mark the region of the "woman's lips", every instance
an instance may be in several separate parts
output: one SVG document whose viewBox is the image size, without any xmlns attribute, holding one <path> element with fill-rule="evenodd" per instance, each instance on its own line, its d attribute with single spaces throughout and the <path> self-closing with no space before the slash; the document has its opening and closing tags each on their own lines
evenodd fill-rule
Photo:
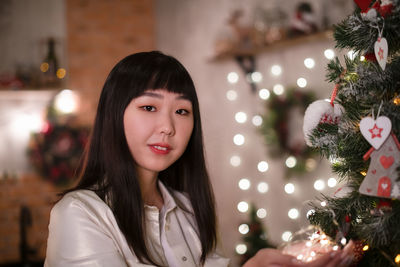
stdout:
<svg viewBox="0 0 400 267">
<path fill-rule="evenodd" d="M 171 147 L 167 144 L 152 144 L 148 146 L 150 147 L 150 148 L 154 153 L 163 155 L 167 154 L 171 151 Z"/>
</svg>

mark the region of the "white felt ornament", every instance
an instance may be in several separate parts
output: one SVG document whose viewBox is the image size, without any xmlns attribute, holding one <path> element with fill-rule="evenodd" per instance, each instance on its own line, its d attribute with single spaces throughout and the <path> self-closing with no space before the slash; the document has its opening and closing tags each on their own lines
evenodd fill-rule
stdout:
<svg viewBox="0 0 400 267">
<path fill-rule="evenodd" d="M 343 112 L 343 107 L 337 103 L 332 106 L 331 102 L 324 100 L 317 100 L 309 105 L 305 112 L 304 118 L 303 129 L 305 140 L 308 146 L 312 146 L 310 139 L 310 134 L 311 136 L 313 130 L 317 127 L 319 123 L 324 123 L 337 124 Z"/>
<path fill-rule="evenodd" d="M 391 131 L 392 124 L 389 118 L 385 116 L 380 116 L 375 120 L 370 117 L 363 118 L 360 122 L 360 130 L 365 139 L 376 149 L 379 149 L 385 141 L 389 135 Z"/>
<path fill-rule="evenodd" d="M 382 69 L 383 70 L 385 70 L 386 65 L 387 61 L 388 49 L 388 45 L 387 40 L 383 37 L 379 37 L 374 46 L 375 58 L 376 56 L 377 61 Z"/>
</svg>

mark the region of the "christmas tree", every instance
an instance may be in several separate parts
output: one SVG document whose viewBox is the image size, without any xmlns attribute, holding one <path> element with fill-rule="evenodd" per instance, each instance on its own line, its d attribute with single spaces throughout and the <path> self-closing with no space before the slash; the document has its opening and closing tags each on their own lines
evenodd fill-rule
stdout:
<svg viewBox="0 0 400 267">
<path fill-rule="evenodd" d="M 269 242 L 267 238 L 266 233 L 260 220 L 257 215 L 257 210 L 254 205 L 251 205 L 250 210 L 250 220 L 247 224 L 243 224 L 239 227 L 243 227 L 244 232 L 247 232 L 243 239 L 247 246 L 246 252 L 242 255 L 241 260 L 242 265 L 249 259 L 255 255 L 260 249 L 267 248 L 274 248 L 274 246 Z"/>
<path fill-rule="evenodd" d="M 345 244 L 353 239 L 357 245 L 356 262 L 357 266 L 399 266 L 400 262 L 400 149 L 400 79 L 400 0 L 356 0 L 357 10 L 334 28 L 334 35 L 337 48 L 352 50 L 355 56 L 344 56 L 342 63 L 337 57 L 328 64 L 327 73 L 327 80 L 333 84 L 333 91 L 330 102 L 320 100 L 310 105 L 305 114 L 304 130 L 308 144 L 317 149 L 332 162 L 332 169 L 346 185 L 332 197 L 322 196 L 325 206 L 313 205 L 315 211 L 309 218 L 311 224 L 316 225 L 339 244 Z"/>
</svg>

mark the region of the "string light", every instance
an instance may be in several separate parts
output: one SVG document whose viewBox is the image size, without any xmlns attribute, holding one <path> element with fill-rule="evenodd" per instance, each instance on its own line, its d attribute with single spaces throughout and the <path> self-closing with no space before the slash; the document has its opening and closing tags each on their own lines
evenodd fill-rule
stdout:
<svg viewBox="0 0 400 267">
<path fill-rule="evenodd" d="M 243 145 L 245 141 L 245 137 L 241 134 L 236 134 L 233 139 L 234 144 L 239 146 Z"/>
<path fill-rule="evenodd" d="M 302 88 L 306 87 L 307 85 L 307 80 L 304 78 L 301 77 L 297 79 L 297 85 Z"/>
<path fill-rule="evenodd" d="M 249 231 L 249 226 L 246 224 L 242 224 L 238 227 L 238 231 L 242 234 L 243 234 L 243 235 L 248 233 Z"/>
<path fill-rule="evenodd" d="M 317 165 L 316 160 L 313 159 L 313 158 L 309 158 L 307 159 L 305 164 L 306 168 L 307 171 L 311 171 L 315 169 Z"/>
<path fill-rule="evenodd" d="M 332 178 L 329 178 L 327 182 L 328 186 L 329 187 L 333 188 L 334 187 L 337 185 L 337 180 L 335 178 L 331 177 Z"/>
<path fill-rule="evenodd" d="M 259 72 L 253 72 L 251 75 L 251 79 L 254 83 L 258 83 L 262 81 L 263 78 L 261 73 Z"/>
<path fill-rule="evenodd" d="M 328 59 L 330 60 L 334 58 L 335 56 L 335 54 L 333 50 L 331 49 L 326 49 L 324 52 L 324 56 Z"/>
<path fill-rule="evenodd" d="M 242 201 L 238 203 L 237 208 L 240 212 L 244 213 L 248 211 L 249 206 L 247 202 L 243 201 Z"/>
<path fill-rule="evenodd" d="M 269 188 L 268 184 L 265 182 L 260 182 L 257 187 L 258 192 L 263 194 L 267 193 L 267 192 Z"/>
<path fill-rule="evenodd" d="M 397 96 L 397 94 L 393 101 L 394 104 L 396 105 L 400 105 L 400 96 Z"/>
<path fill-rule="evenodd" d="M 318 181 L 317 179 L 314 183 L 314 188 L 319 191 L 323 190 L 325 188 L 325 184 L 324 181 L 323 181 L 319 179 Z"/>
<path fill-rule="evenodd" d="M 314 68 L 315 64 L 315 63 L 314 59 L 310 58 L 306 58 L 304 61 L 304 65 L 309 69 L 310 69 Z"/>
<path fill-rule="evenodd" d="M 398 254 L 395 258 L 395 261 L 398 265 L 400 262 L 400 254 Z"/>
<path fill-rule="evenodd" d="M 368 244 L 367 246 L 366 244 L 362 249 L 363 251 L 367 251 L 369 248 Z"/>
<path fill-rule="evenodd" d="M 267 89 L 264 88 L 260 90 L 259 93 L 259 97 L 263 100 L 267 100 L 270 96 L 270 91 Z"/>
<path fill-rule="evenodd" d="M 292 232 L 288 231 L 285 231 L 282 235 L 281 237 L 283 241 L 287 242 L 291 239 L 292 235 Z"/>
<path fill-rule="evenodd" d="M 40 66 L 40 70 L 43 72 L 47 72 L 49 68 L 49 64 L 47 62 L 43 62 Z"/>
<path fill-rule="evenodd" d="M 227 81 L 232 84 L 234 84 L 238 82 L 239 78 L 238 74 L 235 72 L 230 72 L 227 76 Z"/>
<path fill-rule="evenodd" d="M 324 201 L 323 201 L 320 203 L 322 207 L 324 207 L 328 204 Z"/>
<path fill-rule="evenodd" d="M 254 117 L 253 115 L 252 122 L 254 126 L 261 126 L 263 121 L 261 116 L 259 115 L 255 115 Z"/>
<path fill-rule="evenodd" d="M 247 190 L 249 189 L 251 185 L 250 180 L 246 178 L 242 178 L 242 180 L 241 178 L 238 184 L 240 189 L 243 190 Z"/>
<path fill-rule="evenodd" d="M 297 209 L 293 208 L 291 209 L 290 209 L 288 213 L 288 217 L 291 219 L 297 219 L 299 216 L 299 211 Z"/>
<path fill-rule="evenodd" d="M 360 59 L 361 61 L 365 61 L 366 60 L 365 56 L 361 56 Z"/>
<path fill-rule="evenodd" d="M 273 91 L 276 95 L 282 95 L 284 93 L 284 89 L 283 85 L 279 84 L 276 84 L 275 86 L 274 84 Z"/>
<path fill-rule="evenodd" d="M 297 162 L 296 158 L 294 156 L 290 156 L 286 159 L 285 163 L 288 168 L 292 168 L 296 166 Z"/>
<path fill-rule="evenodd" d="M 310 209 L 306 214 L 307 219 L 308 218 L 315 213 L 315 210 L 314 209 Z"/>
<path fill-rule="evenodd" d="M 228 90 L 226 94 L 226 96 L 229 101 L 233 101 L 237 99 L 237 92 L 233 90 Z"/>
<path fill-rule="evenodd" d="M 289 183 L 285 185 L 284 189 L 287 194 L 291 194 L 294 193 L 295 189 L 295 188 L 294 184 L 290 183 Z"/>
<path fill-rule="evenodd" d="M 363 171 L 359 172 L 364 176 L 368 175 L 367 174 L 367 172 Z"/>
<path fill-rule="evenodd" d="M 269 166 L 267 162 L 266 161 L 262 161 L 260 162 L 259 162 L 257 167 L 260 172 L 266 172 L 268 170 Z"/>
<path fill-rule="evenodd" d="M 235 115 L 235 120 L 239 123 L 245 123 L 247 120 L 247 114 L 244 112 L 240 112 L 242 111 L 238 112 Z"/>
<path fill-rule="evenodd" d="M 246 253 L 247 249 L 247 246 L 244 244 L 238 244 L 235 249 L 237 253 L 241 255 Z"/>
<path fill-rule="evenodd" d="M 231 157 L 230 160 L 230 164 L 235 167 L 239 166 L 241 163 L 241 158 L 238 156 L 235 155 Z"/>
<path fill-rule="evenodd" d="M 256 214 L 258 218 L 262 219 L 266 217 L 267 215 L 267 211 L 263 208 L 261 208 L 257 210 Z"/>
<path fill-rule="evenodd" d="M 271 72 L 274 76 L 278 76 L 282 73 L 282 69 L 281 66 L 277 65 L 273 65 L 271 68 Z"/>
</svg>

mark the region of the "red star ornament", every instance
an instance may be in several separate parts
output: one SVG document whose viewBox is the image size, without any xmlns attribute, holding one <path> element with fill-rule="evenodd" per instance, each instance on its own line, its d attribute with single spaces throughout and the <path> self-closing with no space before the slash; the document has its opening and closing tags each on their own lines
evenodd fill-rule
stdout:
<svg viewBox="0 0 400 267">
<path fill-rule="evenodd" d="M 382 137 L 381 134 L 382 130 L 383 132 L 383 128 L 381 128 L 377 127 L 376 123 L 375 123 L 373 128 L 369 129 L 370 134 L 371 132 L 371 137 L 372 139 L 376 137 L 380 138 Z"/>
</svg>

